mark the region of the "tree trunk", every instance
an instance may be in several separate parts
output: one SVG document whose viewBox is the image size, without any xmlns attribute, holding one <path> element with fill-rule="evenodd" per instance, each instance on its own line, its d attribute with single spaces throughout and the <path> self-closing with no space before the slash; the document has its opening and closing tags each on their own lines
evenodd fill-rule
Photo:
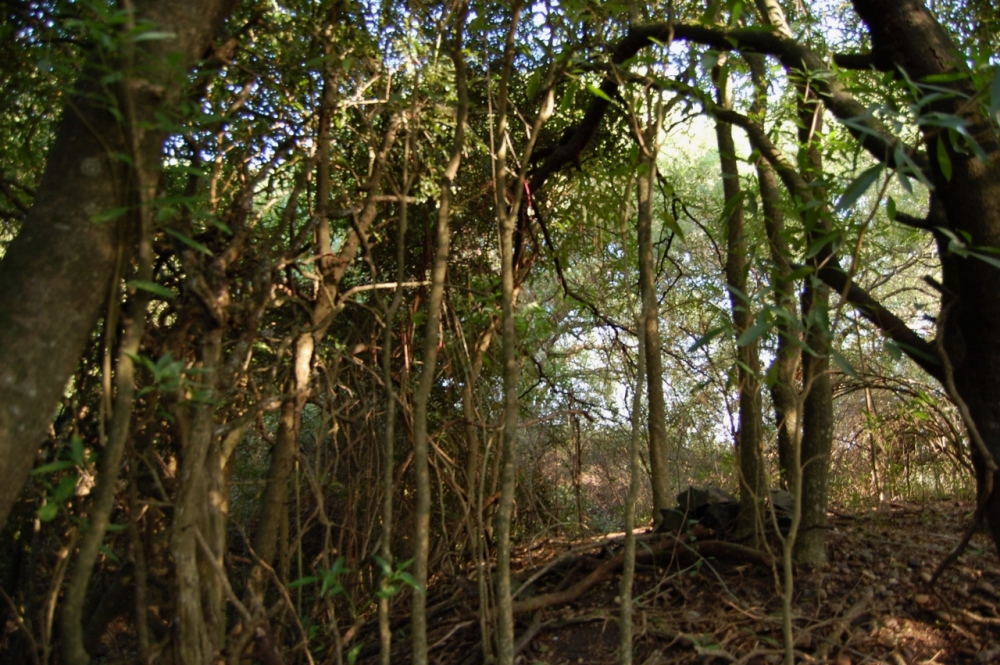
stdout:
<svg viewBox="0 0 1000 665">
<path fill-rule="evenodd" d="M 986 262 L 949 251 L 948 240 L 938 234 L 943 280 L 942 321 L 938 332 L 957 391 L 957 398 L 967 406 L 971 422 L 994 461 L 1000 458 L 1000 297 L 1000 271 Z M 977 93 L 969 77 L 951 77 L 944 85 L 956 91 L 955 96 L 943 96 L 927 105 L 927 111 L 960 118 L 986 157 L 984 162 L 967 149 L 955 150 L 947 130 L 929 123 L 921 126 L 934 191 L 927 221 L 928 230 L 943 226 L 960 237 L 967 233 L 969 248 L 1000 249 L 1000 138 L 979 103 L 968 103 Z M 927 9 L 918 0 L 854 0 L 853 5 L 871 33 L 873 65 L 882 69 L 902 69 L 916 83 L 940 74 L 968 74 L 967 61 Z M 994 475 L 987 513 L 994 542 L 1000 553 L 1000 477 Z M 987 462 L 974 445 L 974 458 L 981 492 L 989 485 Z M 943 160 L 951 168 L 948 177 L 942 168 Z M 946 160 L 936 157 L 943 152 Z"/>
<path fill-rule="evenodd" d="M 130 167 L 115 155 L 133 152 L 125 137 L 134 136 L 145 164 L 158 164 L 166 133 L 157 126 L 156 114 L 175 108 L 183 91 L 183 77 L 165 63 L 178 60 L 182 71 L 204 55 L 213 38 L 235 5 L 237 0 L 150 0 L 136 4 L 137 21 L 147 19 L 175 38 L 143 41 L 133 45 L 133 62 L 118 61 L 125 78 L 115 90 L 108 90 L 100 81 L 107 73 L 108 53 L 95 46 L 62 116 L 41 184 L 20 233 L 9 246 L 0 264 L 0 423 L 0 526 L 4 523 L 32 468 L 38 447 L 53 416 L 54 409 L 106 304 L 119 256 L 130 256 L 136 230 L 127 227 L 128 215 L 115 221 L 94 222 L 94 218 L 135 202 Z M 125 132 L 110 106 L 135 109 Z"/>
<path fill-rule="evenodd" d="M 214 404 L 216 375 L 221 357 L 223 328 L 216 327 L 202 332 L 199 368 L 202 372 L 202 401 L 178 407 L 177 413 L 182 432 L 183 446 L 179 480 L 180 491 L 175 501 L 170 546 L 175 568 L 175 590 L 174 645 L 177 662 L 183 665 L 201 665 L 212 661 L 221 649 L 225 634 L 225 616 L 221 582 L 215 569 L 204 557 L 212 556 L 221 562 L 224 551 L 224 517 L 220 509 L 222 493 L 219 447 L 214 428 Z M 199 550 L 199 535 L 207 542 L 212 551 L 208 553 Z"/>
<path fill-rule="evenodd" d="M 462 39 L 468 7 L 468 3 L 462 3 L 455 29 L 451 55 L 455 68 L 455 81 L 458 97 L 453 145 L 449 161 L 442 177 L 436 236 L 436 253 L 432 269 L 430 293 L 427 304 L 427 316 L 424 339 L 423 367 L 414 399 L 414 465 L 417 492 L 415 513 L 414 556 L 414 577 L 418 586 L 413 595 L 411 615 L 412 621 L 412 662 L 416 665 L 426 665 L 428 661 L 426 598 L 430 549 L 430 528 L 431 492 L 429 470 L 429 444 L 427 428 L 428 404 L 436 376 L 437 358 L 440 339 L 439 325 L 450 247 L 450 220 L 453 183 L 460 167 L 464 143 L 464 133 L 468 110 L 466 67 L 462 48 Z"/>
<path fill-rule="evenodd" d="M 766 487 L 762 449 L 762 417 L 760 393 L 758 343 L 754 340 L 737 347 L 737 375 L 739 398 L 739 429 L 736 438 L 740 495 L 740 508 L 735 536 L 742 539 L 752 538 L 756 547 L 764 491 Z M 742 194 L 731 124 L 717 120 L 716 131 L 726 208 L 732 207 L 726 222 L 727 248 L 725 271 L 735 335 L 737 339 L 749 328 L 753 319 L 750 301 L 747 292 L 747 277 L 748 267 Z M 714 73 L 718 102 L 722 108 L 731 109 L 732 103 L 725 57 L 721 57 Z"/>
<path fill-rule="evenodd" d="M 642 332 L 644 339 L 648 401 L 648 421 L 650 472 L 652 487 L 654 521 L 658 524 L 662 520 L 661 509 L 667 509 L 673 506 L 668 469 L 665 402 L 663 383 L 662 345 L 659 332 L 658 293 L 652 240 L 653 196 L 657 168 L 655 151 L 652 147 L 658 137 L 659 122 L 654 122 L 645 133 L 637 177 L 637 189 L 638 197 L 637 222 L 639 279 L 644 325 Z"/>
<path fill-rule="evenodd" d="M 800 467 L 792 472 L 802 473 L 801 529 L 795 542 L 795 559 L 797 563 L 818 566 L 826 563 L 825 542 L 826 515 L 833 430 L 832 384 L 829 374 L 829 359 L 831 344 L 828 315 L 829 288 L 807 277 L 803 286 L 802 311 L 805 318 L 805 344 L 811 353 L 803 354 L 803 389 L 806 393 L 803 402 Z M 818 138 L 822 131 L 822 108 L 816 96 L 803 85 L 799 87 L 799 136 L 803 177 L 814 188 L 816 200 L 821 204 L 801 213 L 806 235 L 810 245 L 830 231 L 831 226 L 828 208 L 825 204 L 826 194 L 816 182 L 822 175 L 822 159 L 817 146 Z M 809 262 L 817 271 L 831 256 L 831 245 L 825 245 Z"/>
<path fill-rule="evenodd" d="M 789 474 L 793 458 L 791 447 L 797 436 L 799 424 L 796 372 L 799 365 L 800 351 L 797 328 L 792 322 L 797 319 L 798 311 L 790 262 L 792 255 L 785 236 L 784 215 L 776 173 L 764 157 L 759 157 L 756 166 L 763 215 L 771 262 L 770 278 L 775 307 L 786 311 L 789 316 L 780 318 L 775 322 L 775 331 L 778 336 L 775 355 L 769 370 L 770 378 L 770 394 L 775 413 L 775 418 L 780 486 L 786 490 L 790 489 Z M 767 83 L 764 57 L 756 54 L 746 55 L 755 89 L 755 99 L 752 110 L 762 124 L 767 110 Z"/>
</svg>

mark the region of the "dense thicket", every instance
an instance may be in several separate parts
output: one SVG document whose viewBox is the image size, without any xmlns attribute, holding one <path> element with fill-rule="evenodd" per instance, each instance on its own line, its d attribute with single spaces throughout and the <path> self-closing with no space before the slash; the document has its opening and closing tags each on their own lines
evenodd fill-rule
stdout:
<svg viewBox="0 0 1000 665">
<path fill-rule="evenodd" d="M 626 504 L 635 500 L 639 523 L 655 520 L 687 484 L 719 484 L 741 494 L 737 538 L 753 546 L 764 533 L 768 487 L 788 487 L 797 499 L 780 587 L 790 599 L 793 562 L 822 565 L 828 502 L 867 505 L 896 497 L 965 492 L 973 485 L 1000 549 L 1000 491 L 993 492 L 1000 447 L 1000 75 L 995 11 L 985 2 L 854 1 L 852 7 L 737 0 L 711 4 L 566 1 L 558 3 L 164 0 L 22 0 L 0 6 L 0 519 L 0 626 L 0 651 L 26 662 L 90 663 L 111 630 L 126 636 L 142 663 L 297 662 L 380 656 L 382 662 L 428 662 L 427 631 L 445 603 L 440 578 L 460 577 L 477 600 L 482 659 L 513 660 L 511 543 L 623 528 Z M 641 434 L 640 481 L 629 499 L 630 447 Z"/>
</svg>

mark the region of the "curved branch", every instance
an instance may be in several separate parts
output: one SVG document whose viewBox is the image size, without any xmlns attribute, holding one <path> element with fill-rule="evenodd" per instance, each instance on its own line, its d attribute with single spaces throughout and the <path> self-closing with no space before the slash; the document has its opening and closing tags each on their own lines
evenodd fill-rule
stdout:
<svg viewBox="0 0 1000 665">
<path fill-rule="evenodd" d="M 846 300 L 857 308 L 863 316 L 877 327 L 888 337 L 897 343 L 906 355 L 931 376 L 943 382 L 945 377 L 939 354 L 934 346 L 910 328 L 898 317 L 876 300 L 866 291 L 855 283 L 848 281 L 848 275 L 838 267 L 824 267 L 817 271 L 817 276 L 825 283 L 839 293 L 846 294 Z"/>
<path fill-rule="evenodd" d="M 897 166 L 896 155 L 901 150 L 923 171 L 928 167 L 927 158 L 915 149 L 906 145 L 883 124 L 871 116 L 866 107 L 853 97 L 820 57 L 803 44 L 772 31 L 762 30 L 758 27 L 733 29 L 696 23 L 681 22 L 634 27 L 615 51 L 613 62 L 620 64 L 646 46 L 671 39 L 680 39 L 705 45 L 724 51 L 746 51 L 766 54 L 777 58 L 789 73 L 806 77 L 833 115 L 840 120 L 871 155 L 891 166 Z"/>
</svg>

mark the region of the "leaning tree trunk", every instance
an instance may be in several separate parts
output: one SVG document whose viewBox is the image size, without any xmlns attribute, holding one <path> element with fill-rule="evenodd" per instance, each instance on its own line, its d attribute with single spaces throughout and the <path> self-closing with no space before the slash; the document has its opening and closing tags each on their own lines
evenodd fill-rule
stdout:
<svg viewBox="0 0 1000 665">
<path fill-rule="evenodd" d="M 185 77 L 177 76 L 203 56 L 237 0 L 148 0 L 136 3 L 136 21 L 149 20 L 169 38 L 134 43 L 132 63 L 117 61 L 124 80 L 111 90 L 100 81 L 107 75 L 108 57 L 119 57 L 94 46 L 71 98 L 67 101 L 40 187 L 21 230 L 0 261 L 0 517 L 3 525 L 27 478 L 59 398 L 107 301 L 120 253 L 129 257 L 137 233 L 126 225 L 131 216 L 99 223 L 94 220 L 136 200 L 130 167 L 116 155 L 130 154 L 132 136 L 145 164 L 158 164 L 166 135 L 156 117 L 177 107 Z M 119 125 L 122 108 L 131 108 L 128 132 Z"/>
</svg>

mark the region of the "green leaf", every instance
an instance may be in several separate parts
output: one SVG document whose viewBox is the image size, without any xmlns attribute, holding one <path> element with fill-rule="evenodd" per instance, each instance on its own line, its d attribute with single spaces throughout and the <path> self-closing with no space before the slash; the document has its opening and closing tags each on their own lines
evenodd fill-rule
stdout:
<svg viewBox="0 0 1000 665">
<path fill-rule="evenodd" d="M 611 97 L 598 87 L 589 84 L 585 87 L 591 94 L 607 101 L 613 103 L 613 101 Z"/>
<path fill-rule="evenodd" d="M 320 580 L 320 578 L 316 576 L 307 576 L 288 583 L 287 588 L 290 589 L 298 588 L 312 584 Z"/>
<path fill-rule="evenodd" d="M 937 141 L 936 154 L 939 166 L 946 181 L 951 181 L 952 173 L 952 164 L 945 145 L 945 141 L 940 136 Z"/>
<path fill-rule="evenodd" d="M 415 589 L 419 589 L 420 587 L 416 580 L 410 573 L 403 571 L 399 571 L 396 576 L 402 581 L 411 587 Z"/>
<path fill-rule="evenodd" d="M 43 475 L 71 468 L 75 465 L 73 462 L 66 460 L 59 460 L 45 464 L 33 470 L 32 471 L 32 475 L 37 476 Z"/>
<path fill-rule="evenodd" d="M 58 503 L 53 503 L 49 502 L 42 506 L 38 509 L 37 516 L 41 522 L 50 522 L 58 515 L 59 507 Z"/>
<path fill-rule="evenodd" d="M 836 210 L 845 210 L 853 205 L 879 178 L 884 167 L 883 163 L 879 163 L 863 172 L 848 185 L 836 206 Z"/>
<path fill-rule="evenodd" d="M 149 31 L 143 32 L 132 37 L 133 42 L 174 39 L 178 36 L 173 32 L 151 30 Z"/>
<path fill-rule="evenodd" d="M 91 221 L 95 223 L 104 223 L 116 220 L 126 214 L 130 210 L 130 206 L 122 206 L 98 213 L 91 217 Z"/>
<path fill-rule="evenodd" d="M 836 351 L 831 351 L 831 356 L 839 368 L 846 374 L 852 378 L 858 379 L 857 373 L 848 360 L 843 355 Z"/>
<path fill-rule="evenodd" d="M 60 483 L 52 493 L 50 500 L 55 503 L 61 503 L 73 495 L 75 492 L 79 479 L 76 475 L 70 475 L 61 479 Z"/>
<path fill-rule="evenodd" d="M 896 219 L 897 207 L 893 197 L 889 196 L 887 200 L 886 209 L 887 215 L 890 220 L 893 221 Z"/>
<path fill-rule="evenodd" d="M 713 339 L 725 331 L 726 327 L 720 326 L 711 329 L 697 339 L 693 345 L 688 349 L 688 353 L 691 353 L 706 345 Z"/>
<path fill-rule="evenodd" d="M 128 282 L 128 285 L 135 289 L 149 292 L 167 299 L 176 298 L 178 295 L 166 287 L 160 285 L 155 282 L 148 282 L 143 279 L 133 279 Z"/>
<path fill-rule="evenodd" d="M 84 466 L 84 447 L 83 440 L 78 435 L 74 435 L 71 439 L 70 444 L 70 456 L 75 465 Z"/>
<path fill-rule="evenodd" d="M 736 343 L 740 347 L 745 346 L 755 341 L 763 335 L 768 330 L 772 327 L 772 323 L 767 317 L 762 314 L 758 318 L 757 322 L 752 326 L 746 330 L 737 338 Z"/>
<path fill-rule="evenodd" d="M 208 256 L 213 256 L 213 253 L 203 244 L 174 229 L 164 228 L 166 233 L 199 252 L 200 252 Z"/>
<path fill-rule="evenodd" d="M 996 268 L 1000 269 L 1000 259 L 978 252 L 970 252 L 969 254 L 974 257 Z"/>
<path fill-rule="evenodd" d="M 117 563 L 120 562 L 119 558 L 105 545 L 100 545 L 100 551 L 105 554 L 108 558 Z"/>
</svg>

